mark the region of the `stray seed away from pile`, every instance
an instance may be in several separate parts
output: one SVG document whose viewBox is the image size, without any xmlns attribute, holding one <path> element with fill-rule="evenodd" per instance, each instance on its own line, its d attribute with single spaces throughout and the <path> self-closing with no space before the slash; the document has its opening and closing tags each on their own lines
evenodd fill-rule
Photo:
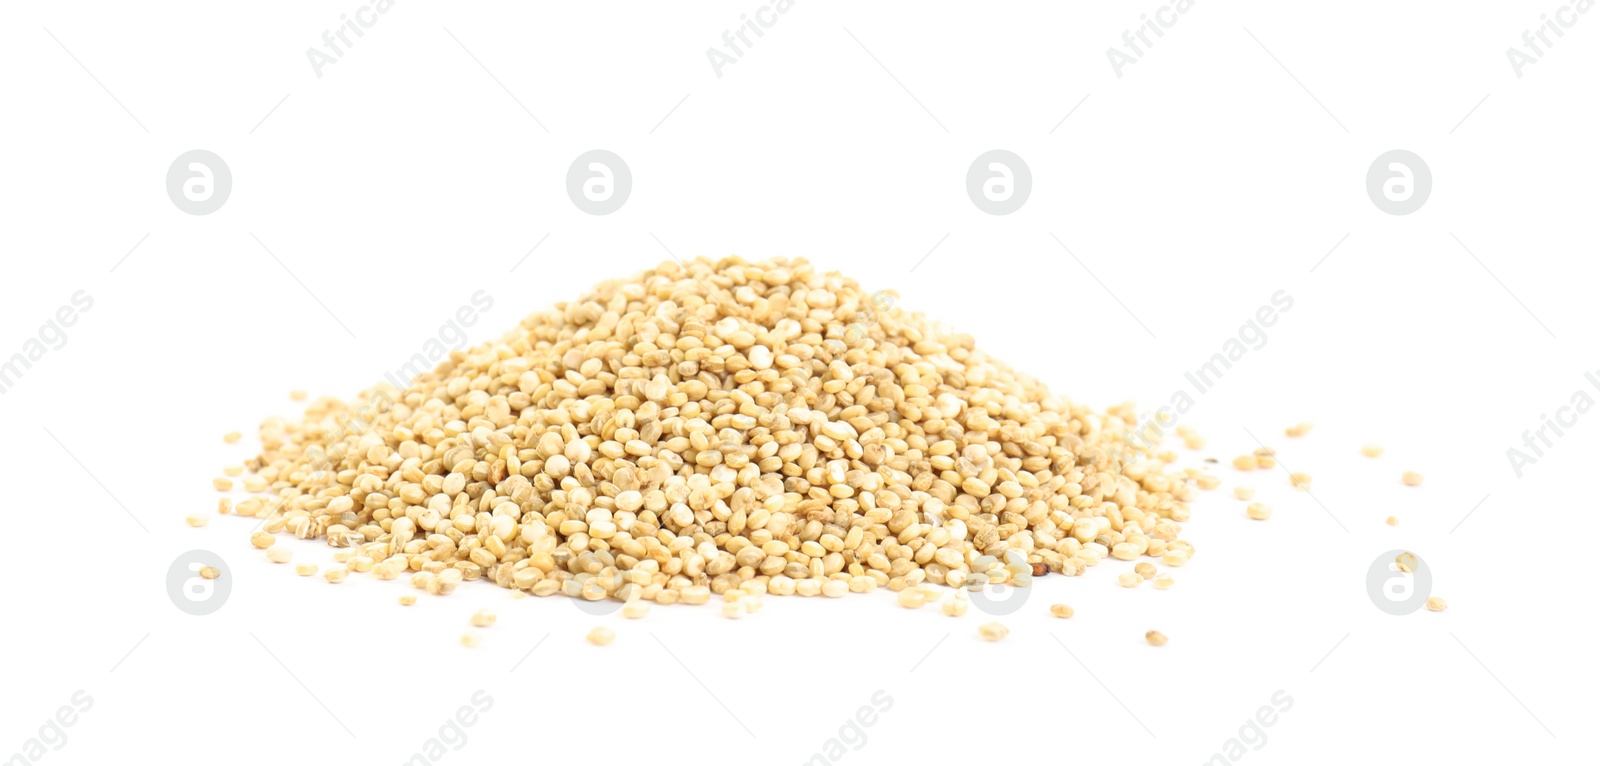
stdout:
<svg viewBox="0 0 1600 766">
<path fill-rule="evenodd" d="M 247 462 L 246 489 L 261 493 L 237 504 L 236 513 L 266 519 L 257 547 L 272 547 L 273 534 L 289 534 L 357 552 L 348 568 L 444 595 L 462 581 L 482 579 L 539 596 L 697 604 L 746 585 L 750 592 L 834 596 L 886 587 L 1027 585 L 1041 573 L 1080 575 L 1110 554 L 1129 561 L 1195 549 L 1179 537 L 1195 487 L 1146 439 L 1129 438 L 1139 422 L 1130 404 L 1100 412 L 1070 401 L 979 350 L 972 340 L 898 307 L 881 310 L 857 282 L 798 261 L 747 262 L 733 258 L 668 263 L 629 279 L 606 282 L 581 299 L 529 316 L 497 340 L 459 351 L 402 390 L 383 384 L 349 401 L 314 399 L 300 419 L 269 419 L 259 429 L 262 452 Z M 346 577 L 340 567 L 323 573 L 331 583 Z"/>
</svg>

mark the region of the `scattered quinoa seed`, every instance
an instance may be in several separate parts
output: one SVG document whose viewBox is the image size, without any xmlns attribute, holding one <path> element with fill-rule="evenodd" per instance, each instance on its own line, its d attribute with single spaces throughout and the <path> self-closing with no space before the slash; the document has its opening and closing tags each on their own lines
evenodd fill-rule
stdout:
<svg viewBox="0 0 1600 766">
<path fill-rule="evenodd" d="M 1417 486 L 1421 484 L 1423 480 L 1423 476 L 1418 472 L 1408 471 L 1402 474 L 1402 482 L 1408 486 Z"/>
<path fill-rule="evenodd" d="M 1057 618 L 1071 618 L 1075 613 L 1073 608 L 1069 605 L 1057 603 L 1050 606 L 1050 611 L 1051 615 Z"/>
<path fill-rule="evenodd" d="M 1168 640 L 1167 636 L 1160 632 L 1155 630 L 1149 630 L 1145 635 L 1145 639 L 1150 645 L 1159 647 L 1167 644 Z"/>
<path fill-rule="evenodd" d="M 473 648 L 477 646 L 481 643 L 482 639 L 480 635 L 473 633 L 466 633 L 461 636 L 459 640 L 462 646 L 468 648 Z"/>
<path fill-rule="evenodd" d="M 1441 612 L 1447 610 L 1447 603 L 1443 598 L 1436 596 L 1430 596 L 1425 603 L 1427 610 L 1435 612 Z"/>
<path fill-rule="evenodd" d="M 954 617 L 960 617 L 965 615 L 968 609 L 969 602 L 963 599 L 953 598 L 941 603 L 941 611 L 944 615 Z"/>
<path fill-rule="evenodd" d="M 316 574 L 318 570 L 318 565 L 310 562 L 303 562 L 295 565 L 295 573 L 300 576 L 311 576 Z"/>
<path fill-rule="evenodd" d="M 1399 570 L 1404 573 L 1413 573 L 1417 571 L 1419 567 L 1419 562 L 1418 558 L 1415 554 L 1408 552 L 1403 552 L 1396 557 L 1396 565 Z"/>
<path fill-rule="evenodd" d="M 650 603 L 642 600 L 633 600 L 625 603 L 621 610 L 624 617 L 630 619 L 640 619 L 646 617 L 650 610 Z"/>
<path fill-rule="evenodd" d="M 291 391 L 289 394 L 289 398 L 293 401 L 305 401 L 308 397 L 307 391 L 297 389 Z"/>
<path fill-rule="evenodd" d="M 1118 576 L 1118 583 L 1121 587 L 1128 588 L 1135 588 L 1141 584 L 1144 578 L 1140 574 L 1133 572 L 1124 572 Z"/>
<path fill-rule="evenodd" d="M 615 638 L 615 632 L 609 628 L 603 626 L 592 629 L 587 635 L 586 639 L 589 643 L 598 646 L 606 646 L 612 643 Z"/>
<path fill-rule="evenodd" d="M 1256 520 L 1266 520 L 1271 516 L 1272 510 L 1268 505 L 1258 502 L 1252 502 L 1247 506 L 1246 511 L 1249 518 Z"/>
<path fill-rule="evenodd" d="M 479 610 L 472 615 L 469 623 L 475 627 L 486 628 L 494 625 L 498 617 L 492 612 L 488 610 Z"/>
<path fill-rule="evenodd" d="M 1291 484 L 1297 489 L 1303 491 L 1308 491 L 1312 480 L 1310 474 L 1300 473 L 1291 473 L 1290 478 Z"/>
<path fill-rule="evenodd" d="M 216 490 L 224 492 L 232 490 L 233 486 L 232 480 L 226 477 L 217 477 L 213 479 L 213 485 Z"/>
<path fill-rule="evenodd" d="M 897 598 L 899 606 L 910 609 L 918 609 L 925 605 L 927 601 L 926 595 L 920 590 L 908 588 L 899 592 Z"/>
<path fill-rule="evenodd" d="M 1001 623 L 995 622 L 985 623 L 979 627 L 979 634 L 984 640 L 992 642 L 998 641 L 1006 637 L 1009 633 L 1009 629 Z"/>
<path fill-rule="evenodd" d="M 228 444 L 233 444 L 239 442 L 242 437 L 241 433 L 237 431 L 224 433 L 223 438 L 224 442 Z"/>
<path fill-rule="evenodd" d="M 1386 524 L 1390 526 L 1397 526 L 1399 522 L 1396 516 L 1389 516 L 1386 520 Z"/>
<path fill-rule="evenodd" d="M 203 565 L 198 573 L 204 579 L 212 580 L 217 579 L 220 575 L 220 571 L 216 568 L 208 565 Z"/>
<path fill-rule="evenodd" d="M 275 563 L 288 563 L 292 558 L 292 550 L 284 546 L 278 545 L 273 545 L 267 549 L 266 554 L 269 560 Z"/>
<path fill-rule="evenodd" d="M 1159 590 L 1166 590 L 1171 588 L 1174 583 L 1174 578 L 1168 575 L 1163 575 L 1156 578 L 1153 582 L 1153 587 Z"/>
<path fill-rule="evenodd" d="M 398 603 L 403 606 L 410 606 L 416 604 L 416 596 L 411 594 L 404 594 L 398 597 Z"/>
<path fill-rule="evenodd" d="M 1255 470 L 1258 466 L 1258 462 L 1256 456 L 1250 455 L 1242 455 L 1233 459 L 1233 467 L 1238 470 L 1244 471 Z"/>
<path fill-rule="evenodd" d="M 1148 562 L 1142 562 L 1135 565 L 1134 571 L 1145 580 L 1150 580 L 1154 578 L 1156 574 L 1156 567 L 1152 564 Z"/>
<path fill-rule="evenodd" d="M 323 575 L 325 580 L 330 583 L 339 583 L 344 581 L 348 575 L 348 570 L 342 567 L 331 567 L 324 571 Z"/>
<path fill-rule="evenodd" d="M 1382 455 L 1384 450 L 1381 445 L 1373 444 L 1367 444 L 1360 449 L 1363 456 L 1370 458 L 1376 458 Z"/>
<path fill-rule="evenodd" d="M 1252 488 L 1241 486 L 1236 486 L 1234 489 L 1234 495 L 1238 500 L 1247 501 L 1253 499 L 1255 492 Z"/>
<path fill-rule="evenodd" d="M 1285 432 L 1286 436 L 1295 438 L 1303 436 L 1311 430 L 1312 424 L 1308 422 L 1302 422 L 1295 425 L 1288 427 Z"/>
<path fill-rule="evenodd" d="M 185 519 L 186 524 L 191 527 L 204 527 L 209 523 L 210 517 L 202 513 L 188 514 Z"/>
</svg>

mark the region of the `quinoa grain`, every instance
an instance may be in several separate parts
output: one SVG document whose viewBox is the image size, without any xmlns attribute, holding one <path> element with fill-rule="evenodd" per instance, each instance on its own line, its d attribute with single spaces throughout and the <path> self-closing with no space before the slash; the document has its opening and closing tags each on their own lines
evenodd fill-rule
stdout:
<svg viewBox="0 0 1600 766">
<path fill-rule="evenodd" d="M 414 586 L 440 596 L 477 579 L 521 592 L 599 600 L 702 604 L 733 591 L 745 614 L 760 607 L 759 594 L 841 597 L 889 587 L 902 603 L 930 600 L 923 583 L 958 587 L 1025 586 L 1050 572 L 1078 575 L 1104 558 L 1161 557 L 1175 545 L 1195 489 L 1216 487 L 1217 478 L 1176 471 L 1172 451 L 1130 437 L 1140 421 L 1130 403 L 1098 412 L 1054 393 L 976 347 L 971 339 L 897 307 L 872 312 L 873 294 L 844 276 L 816 271 L 805 261 L 701 258 L 602 283 L 581 298 L 529 316 L 502 337 L 457 352 L 401 389 L 385 383 L 346 401 L 324 397 L 308 402 L 300 418 L 270 418 L 259 426 L 261 452 L 247 461 L 239 513 L 264 519 L 265 549 L 279 532 L 323 541 L 352 556 L 323 576 L 336 583 L 352 570 L 390 579 L 409 573 Z M 967 601 L 946 598 L 940 609 L 962 613 Z M 1182 439 L 1196 449 L 1200 438 L 1189 430 Z M 232 479 L 218 477 L 217 490 L 232 490 Z"/>
</svg>

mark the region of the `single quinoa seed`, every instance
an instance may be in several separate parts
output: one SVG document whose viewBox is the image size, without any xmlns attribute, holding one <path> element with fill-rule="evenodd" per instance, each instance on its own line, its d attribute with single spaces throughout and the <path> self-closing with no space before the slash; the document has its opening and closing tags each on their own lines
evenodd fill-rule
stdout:
<svg viewBox="0 0 1600 766">
<path fill-rule="evenodd" d="M 185 523 L 191 527 L 203 527 L 208 525 L 210 520 L 210 516 L 202 513 L 193 513 L 185 516 Z"/>
<path fill-rule="evenodd" d="M 1423 480 L 1423 476 L 1419 473 L 1411 471 L 1407 471 L 1402 474 L 1402 482 L 1408 486 L 1417 486 L 1421 484 Z"/>
<path fill-rule="evenodd" d="M 318 570 L 318 565 L 310 562 L 303 562 L 295 565 L 295 571 L 297 575 L 309 577 L 316 574 Z"/>
<path fill-rule="evenodd" d="M 410 606 L 416 604 L 416 599 L 415 595 L 409 594 L 404 594 L 398 597 L 398 603 L 403 606 Z"/>
<path fill-rule="evenodd" d="M 459 641 L 462 646 L 468 648 L 472 648 L 476 647 L 482 642 L 482 636 L 474 633 L 466 633 L 461 636 Z"/>
<path fill-rule="evenodd" d="M 1297 438 L 1303 436 L 1311 430 L 1312 424 L 1308 422 L 1302 422 L 1286 428 L 1285 433 L 1287 437 Z"/>
<path fill-rule="evenodd" d="M 1253 499 L 1255 495 L 1254 489 L 1242 486 L 1236 486 L 1234 489 L 1234 496 L 1239 500 L 1244 501 L 1248 501 Z"/>
<path fill-rule="evenodd" d="M 1009 629 L 1001 623 L 995 622 L 985 623 L 979 627 L 979 634 L 984 640 L 992 642 L 999 641 L 1006 637 L 1009 633 Z"/>
<path fill-rule="evenodd" d="M 1415 554 L 1408 552 L 1403 552 L 1396 557 L 1396 565 L 1399 570 L 1404 573 L 1413 573 L 1417 571 L 1419 567 L 1419 559 Z"/>
<path fill-rule="evenodd" d="M 1174 583 L 1174 578 L 1168 575 L 1161 575 L 1163 576 L 1156 577 L 1153 582 L 1153 587 L 1159 590 L 1166 590 L 1171 588 Z"/>
<path fill-rule="evenodd" d="M 475 627 L 486 628 L 494 625 L 497 620 L 497 615 L 488 610 L 479 610 L 472 615 L 470 619 L 470 624 Z"/>
<path fill-rule="evenodd" d="M 1447 610 L 1447 603 L 1443 598 L 1436 596 L 1430 596 L 1425 603 L 1426 608 L 1430 611 L 1437 612 L 1441 612 Z"/>
<path fill-rule="evenodd" d="M 243 435 L 237 431 L 224 433 L 223 438 L 224 442 L 228 444 L 233 444 L 239 442 Z"/>
<path fill-rule="evenodd" d="M 641 619 L 648 615 L 650 608 L 650 603 L 642 600 L 633 600 L 625 603 L 621 611 L 624 617 L 630 619 Z"/>
<path fill-rule="evenodd" d="M 1259 465 L 1256 456 L 1252 455 L 1242 455 L 1233 459 L 1232 464 L 1235 469 L 1243 471 L 1248 471 L 1256 469 Z"/>
<path fill-rule="evenodd" d="M 225 477 L 217 477 L 213 479 L 213 485 L 216 490 L 224 492 L 231 491 L 233 488 L 233 483 L 232 479 Z"/>
<path fill-rule="evenodd" d="M 1255 520 L 1266 520 L 1272 515 L 1272 509 L 1268 505 L 1258 502 L 1252 502 L 1246 508 L 1246 512 L 1249 518 Z"/>
<path fill-rule="evenodd" d="M 1167 644 L 1168 640 L 1167 635 L 1155 630 L 1149 630 L 1145 635 L 1145 639 L 1150 645 L 1159 647 Z"/>
<path fill-rule="evenodd" d="M 598 646 L 606 646 L 611 644 L 614 640 L 616 636 L 615 632 L 609 628 L 602 626 L 593 629 L 587 634 L 586 639 L 589 643 Z"/>
<path fill-rule="evenodd" d="M 1074 609 L 1069 605 L 1057 603 L 1052 605 L 1049 610 L 1051 615 L 1055 617 L 1064 619 L 1073 617 L 1075 613 Z"/>
<path fill-rule="evenodd" d="M 1388 516 L 1385 523 L 1390 526 L 1398 526 L 1399 520 L 1394 516 Z"/>
<path fill-rule="evenodd" d="M 1301 473 L 1290 473 L 1290 481 L 1296 490 L 1307 491 L 1310 489 L 1312 479 L 1309 474 Z"/>
<path fill-rule="evenodd" d="M 1381 445 L 1373 444 L 1366 444 L 1361 449 L 1361 454 L 1369 458 L 1376 458 L 1382 455 L 1384 449 Z"/>
<path fill-rule="evenodd" d="M 207 565 L 203 565 L 198 572 L 203 579 L 213 580 L 220 577 L 220 570 L 214 567 Z"/>
</svg>

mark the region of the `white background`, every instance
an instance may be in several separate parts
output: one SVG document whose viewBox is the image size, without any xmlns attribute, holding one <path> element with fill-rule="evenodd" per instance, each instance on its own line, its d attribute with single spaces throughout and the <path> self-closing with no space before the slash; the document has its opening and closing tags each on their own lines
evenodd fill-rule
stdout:
<svg viewBox="0 0 1600 766">
<path fill-rule="evenodd" d="M 1568 762 L 1591 749 L 1596 675 L 1588 600 L 1599 416 L 1586 415 L 1518 479 L 1505 455 L 1600 369 L 1593 290 L 1598 12 L 1587 13 L 1519 80 L 1504 53 L 1560 4 L 1199 2 L 1118 79 L 1105 53 L 1162 3 L 797 4 L 718 79 L 705 53 L 762 3 L 396 5 L 319 79 L 305 57 L 350 3 L 9 4 L 0 14 L 4 149 L 0 355 L 14 354 L 79 289 L 94 306 L 1 400 L 6 527 L 0 756 L 11 757 L 80 688 L 94 701 L 44 762 L 404 763 L 479 688 L 495 702 L 444 761 L 624 759 L 666 763 L 806 763 L 878 689 L 895 702 L 840 761 L 1206 763 L 1278 689 L 1294 700 L 1244 763 Z M 803 256 L 975 335 L 984 348 L 1089 404 L 1161 404 L 1278 289 L 1294 296 L 1293 310 L 1184 417 L 1210 440 L 1183 463 L 1218 457 L 1224 489 L 1202 494 L 1183 533 L 1199 551 L 1169 592 L 1114 587 L 1123 562 L 1038 582 L 1000 644 L 977 639 L 978 610 L 961 619 L 896 609 L 888 592 L 833 601 L 769 598 L 763 611 L 735 623 L 706 608 L 658 608 L 642 623 L 589 616 L 559 598 L 518 600 L 483 582 L 401 609 L 404 582 L 302 580 L 246 543 L 252 521 L 223 516 L 197 531 L 181 520 L 216 503 L 209 479 L 253 453 L 219 437 L 295 411 L 288 390 L 347 397 L 410 357 L 478 289 L 495 299 L 471 339 L 490 340 L 526 314 L 667 258 Z M 1421 554 L 1450 610 L 1389 617 L 1365 595 L 1368 564 L 1396 547 Z M 611 216 L 580 213 L 563 189 L 572 158 L 595 147 L 617 152 L 632 167 L 633 196 Z M 175 556 L 199 547 L 228 560 L 233 595 L 217 614 L 196 618 L 173 608 L 163 578 Z M 995 147 L 1017 152 L 1033 171 L 1033 196 L 1009 216 L 983 214 L 965 195 L 967 165 Z M 1365 194 L 1367 166 L 1389 149 L 1416 151 L 1433 170 L 1432 197 L 1413 215 L 1385 215 Z M 233 171 L 232 197 L 213 215 L 185 215 L 165 195 L 167 166 L 195 148 L 217 152 Z M 1292 490 L 1284 472 L 1240 474 L 1225 466 L 1255 435 L 1316 481 L 1310 495 Z M 1229 490 L 1242 482 L 1277 510 L 1267 523 L 1248 521 Z M 455 643 L 482 606 L 501 616 L 476 650 Z M 596 623 L 619 633 L 604 650 L 582 642 Z M 304 543 L 297 558 L 328 563 L 332 549 Z M 1317 423 L 1304 440 L 1282 437 L 1300 419 Z M 1046 615 L 1053 601 L 1077 607 L 1071 621 Z M 1172 637 L 1160 650 L 1142 641 L 1152 627 Z M 1379 461 L 1358 456 L 1367 441 L 1388 447 Z M 1428 477 L 1418 489 L 1399 485 L 1405 469 Z"/>
</svg>

